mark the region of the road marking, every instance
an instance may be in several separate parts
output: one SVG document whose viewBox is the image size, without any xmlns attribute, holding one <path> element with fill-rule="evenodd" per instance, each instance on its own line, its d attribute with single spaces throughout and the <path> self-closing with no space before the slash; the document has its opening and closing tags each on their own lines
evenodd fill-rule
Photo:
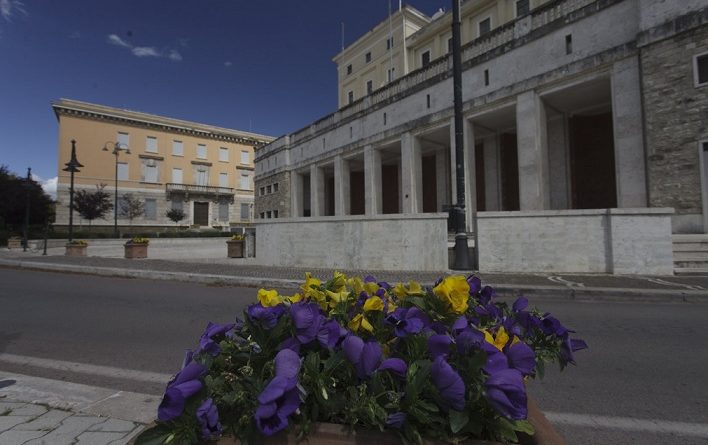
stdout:
<svg viewBox="0 0 708 445">
<path fill-rule="evenodd" d="M 648 281 L 657 284 L 669 286 L 676 287 L 676 286 L 683 287 L 689 290 L 706 290 L 702 286 L 696 285 L 690 285 L 681 283 L 673 282 L 666 281 L 658 278 L 644 278 Z"/>
<path fill-rule="evenodd" d="M 16 355 L 5 353 L 0 353 L 0 362 L 8 363 L 18 365 L 35 367 L 60 371 L 64 371 L 114 378 L 124 379 L 141 382 L 167 384 L 171 377 L 170 375 L 152 372 L 127 369 L 112 367 L 41 358 Z"/>
<path fill-rule="evenodd" d="M 654 419 L 639 419 L 624 417 L 614 417 L 594 415 L 551 412 L 544 412 L 549 421 L 555 424 L 562 425 L 608 429 L 616 429 L 628 431 L 637 431 L 661 434 L 670 434 L 708 438 L 708 424 L 679 422 Z"/>
<path fill-rule="evenodd" d="M 586 286 L 582 283 L 576 282 L 566 280 L 559 276 L 547 276 L 548 280 L 549 280 L 556 283 L 563 284 L 569 287 L 584 287 Z"/>
</svg>

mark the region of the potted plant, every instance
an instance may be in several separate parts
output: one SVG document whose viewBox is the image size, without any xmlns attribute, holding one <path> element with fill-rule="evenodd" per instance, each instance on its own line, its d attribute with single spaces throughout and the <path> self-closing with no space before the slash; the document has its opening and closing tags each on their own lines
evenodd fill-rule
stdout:
<svg viewBox="0 0 708 445">
<path fill-rule="evenodd" d="M 7 245 L 8 249 L 17 249 L 22 247 L 22 237 L 13 236 L 8 238 L 8 242 Z"/>
<path fill-rule="evenodd" d="M 244 258 L 244 236 L 240 234 L 234 234 L 230 239 L 226 241 L 227 245 L 227 257 L 232 258 Z"/>
<path fill-rule="evenodd" d="M 140 237 L 134 237 L 128 241 L 124 244 L 125 250 L 125 258 L 132 259 L 143 258 L 147 258 L 147 255 L 149 240 L 148 238 Z"/>
<path fill-rule="evenodd" d="M 76 257 L 83 257 L 87 256 L 87 249 L 88 243 L 83 240 L 72 240 L 65 244 L 65 256 Z"/>
<path fill-rule="evenodd" d="M 209 323 L 194 351 L 187 354 L 184 366 L 168 384 L 157 414 L 158 422 L 135 438 L 135 444 L 184 444 L 217 441 L 221 443 L 290 443 L 305 438 L 311 443 L 358 443 L 362 441 L 420 443 L 424 441 L 470 443 L 480 440 L 514 443 L 539 431 L 536 443 L 557 443 L 545 438 L 557 438 L 526 395 L 526 379 L 543 376 L 544 363 L 558 361 L 562 367 L 574 361 L 573 352 L 588 347 L 551 315 L 529 308 L 527 299 L 520 296 L 512 306 L 495 300 L 493 288 L 482 285 L 479 277 L 447 276 L 428 289 L 414 282 L 392 286 L 372 278 L 348 278 L 340 272 L 324 283 L 308 274 L 299 294 L 284 296 L 273 290 L 258 290 L 258 302 L 247 307 L 242 318 L 226 324 Z"/>
</svg>

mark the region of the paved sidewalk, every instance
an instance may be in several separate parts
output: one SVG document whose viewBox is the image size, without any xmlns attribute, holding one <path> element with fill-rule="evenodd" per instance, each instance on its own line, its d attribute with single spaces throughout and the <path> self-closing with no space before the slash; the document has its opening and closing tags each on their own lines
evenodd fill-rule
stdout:
<svg viewBox="0 0 708 445">
<path fill-rule="evenodd" d="M 133 393 L 16 374 L 0 373 L 0 445 L 124 445 L 155 418 L 159 397 L 151 395 Z"/>
</svg>

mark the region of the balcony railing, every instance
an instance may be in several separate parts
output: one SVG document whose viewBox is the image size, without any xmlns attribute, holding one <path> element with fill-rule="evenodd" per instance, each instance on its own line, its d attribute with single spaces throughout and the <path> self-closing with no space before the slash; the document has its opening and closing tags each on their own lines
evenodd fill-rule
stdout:
<svg viewBox="0 0 708 445">
<path fill-rule="evenodd" d="M 218 196 L 225 195 L 234 195 L 234 188 L 225 187 L 201 185 L 170 183 L 166 183 L 166 191 L 168 194 L 175 193 L 182 193 L 204 195 L 214 195 Z"/>
</svg>

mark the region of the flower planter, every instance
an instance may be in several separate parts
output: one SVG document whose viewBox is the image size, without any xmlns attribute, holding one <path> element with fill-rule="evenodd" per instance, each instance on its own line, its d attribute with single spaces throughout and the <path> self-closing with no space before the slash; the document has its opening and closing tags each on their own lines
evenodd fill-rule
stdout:
<svg viewBox="0 0 708 445">
<path fill-rule="evenodd" d="M 87 257 L 87 245 L 83 244 L 65 244 L 65 256 L 74 257 Z"/>
<path fill-rule="evenodd" d="M 226 241 L 227 245 L 227 256 L 230 258 L 243 258 L 244 248 L 244 240 L 230 240 Z"/>
<path fill-rule="evenodd" d="M 8 246 L 7 244 L 8 249 L 18 249 L 22 247 L 22 238 L 18 237 L 10 237 L 8 240 Z"/>
<path fill-rule="evenodd" d="M 130 259 L 134 259 L 147 258 L 148 244 L 146 243 L 127 243 L 124 245 L 125 249 L 125 258 Z"/>
</svg>

